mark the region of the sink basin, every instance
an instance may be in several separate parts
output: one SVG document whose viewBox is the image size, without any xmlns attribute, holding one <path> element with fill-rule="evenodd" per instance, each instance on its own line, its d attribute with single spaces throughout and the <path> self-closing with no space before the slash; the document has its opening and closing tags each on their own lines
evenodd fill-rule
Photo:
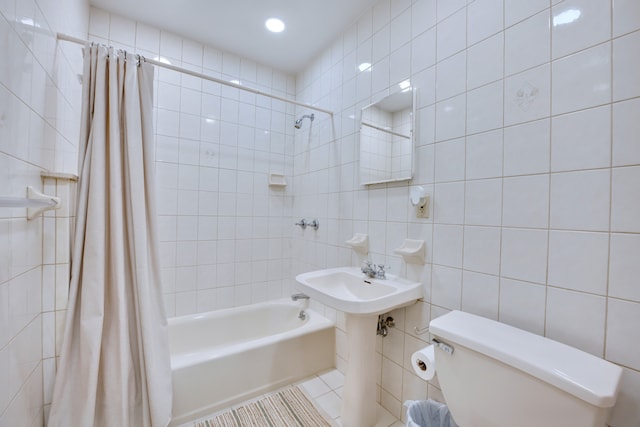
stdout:
<svg viewBox="0 0 640 427">
<path fill-rule="evenodd" d="M 423 290 L 420 282 L 414 282 L 388 274 L 386 279 L 372 279 L 363 274 L 359 268 L 353 267 L 341 267 L 304 273 L 297 276 L 298 288 L 319 302 L 346 313 L 365 315 L 373 314 L 378 315 L 412 303 L 423 296 Z"/>
</svg>

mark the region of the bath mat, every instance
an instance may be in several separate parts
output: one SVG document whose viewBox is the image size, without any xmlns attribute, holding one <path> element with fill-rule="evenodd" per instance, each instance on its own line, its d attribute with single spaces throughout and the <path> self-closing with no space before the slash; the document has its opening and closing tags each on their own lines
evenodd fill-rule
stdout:
<svg viewBox="0 0 640 427">
<path fill-rule="evenodd" d="M 197 427 L 332 427 L 336 425 L 326 420 L 301 389 L 296 386 L 292 386 L 283 390 L 273 393 L 262 398 L 245 404 L 214 416 L 210 419 L 197 421 L 192 426 Z"/>
</svg>

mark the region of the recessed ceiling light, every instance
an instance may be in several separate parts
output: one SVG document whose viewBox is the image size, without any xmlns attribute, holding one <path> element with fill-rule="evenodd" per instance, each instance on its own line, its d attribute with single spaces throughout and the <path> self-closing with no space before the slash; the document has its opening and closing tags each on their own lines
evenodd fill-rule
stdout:
<svg viewBox="0 0 640 427">
<path fill-rule="evenodd" d="M 285 29 L 285 25 L 283 21 L 277 18 L 270 18 L 265 21 L 265 25 L 268 30 L 272 32 L 277 33 L 281 32 Z"/>
</svg>

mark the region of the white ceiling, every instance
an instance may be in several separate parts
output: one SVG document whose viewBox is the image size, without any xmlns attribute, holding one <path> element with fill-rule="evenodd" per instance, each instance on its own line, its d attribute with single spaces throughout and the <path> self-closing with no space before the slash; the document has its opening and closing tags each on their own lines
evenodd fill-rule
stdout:
<svg viewBox="0 0 640 427">
<path fill-rule="evenodd" d="M 157 27 L 171 31 L 184 36 L 292 74 L 299 73 L 368 9 L 378 0 L 91 0 L 91 5 Z M 270 33 L 264 26 L 265 19 L 276 16 L 285 22 L 286 30 L 278 34 Z"/>
</svg>

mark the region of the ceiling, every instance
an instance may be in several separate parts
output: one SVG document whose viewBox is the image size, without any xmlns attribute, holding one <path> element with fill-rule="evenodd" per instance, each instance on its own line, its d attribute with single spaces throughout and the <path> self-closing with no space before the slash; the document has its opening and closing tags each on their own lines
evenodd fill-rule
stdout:
<svg viewBox="0 0 640 427">
<path fill-rule="evenodd" d="M 90 0 L 93 6 L 157 27 L 164 29 L 238 55 L 291 74 L 300 72 L 378 0 Z M 271 33 L 265 28 L 264 21 L 271 17 L 277 17 L 285 21 L 286 29 L 281 33 Z"/>
</svg>

